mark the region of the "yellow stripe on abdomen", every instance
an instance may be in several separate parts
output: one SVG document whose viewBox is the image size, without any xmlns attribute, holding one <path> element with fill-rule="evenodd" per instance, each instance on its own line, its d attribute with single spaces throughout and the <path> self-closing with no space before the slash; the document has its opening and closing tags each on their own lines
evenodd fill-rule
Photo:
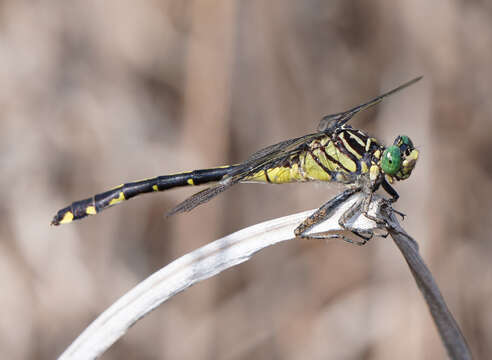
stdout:
<svg viewBox="0 0 492 360">
<path fill-rule="evenodd" d="M 120 191 L 117 198 L 114 198 L 109 201 L 109 205 L 107 206 L 112 206 L 117 204 L 125 200 L 126 200 L 125 196 L 123 192 L 124 191 Z"/>
</svg>

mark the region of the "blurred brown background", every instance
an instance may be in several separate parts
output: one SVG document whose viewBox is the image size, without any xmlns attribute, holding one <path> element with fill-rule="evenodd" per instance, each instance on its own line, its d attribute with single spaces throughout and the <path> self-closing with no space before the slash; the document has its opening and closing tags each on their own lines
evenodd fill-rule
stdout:
<svg viewBox="0 0 492 360">
<path fill-rule="evenodd" d="M 269 185 L 241 184 L 191 213 L 164 220 L 163 213 L 194 192 L 193 188 L 140 197 L 89 219 L 57 228 L 48 225 L 57 209 L 123 182 L 163 174 L 242 161 L 259 148 L 313 131 L 322 115 L 341 111 L 421 74 L 424 80 L 351 121 L 389 144 L 399 132 L 410 135 L 422 154 L 412 178 L 396 185 L 401 197 L 396 207 L 409 215 L 402 225 L 420 242 L 421 251 L 478 360 L 492 357 L 492 267 L 491 263 L 492 125 L 492 3 L 485 1 L 246 1 L 227 0 L 205 1 L 43 1 L 7 0 L 0 3 L 0 351 L 1 359 L 51 359 L 59 355 L 98 314 L 144 278 L 179 256 L 231 232 L 265 220 L 320 206 L 341 188 L 317 184 Z M 338 242 L 292 241 L 263 251 L 248 262 L 188 289 L 143 319 L 102 357 L 106 359 L 437 359 L 446 356 L 424 302 L 402 258 L 390 239 L 377 239 L 361 248 Z"/>
</svg>

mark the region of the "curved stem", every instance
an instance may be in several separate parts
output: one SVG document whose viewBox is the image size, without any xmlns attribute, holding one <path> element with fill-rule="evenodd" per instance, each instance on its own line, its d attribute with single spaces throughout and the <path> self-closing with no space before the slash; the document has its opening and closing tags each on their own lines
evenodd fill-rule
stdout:
<svg viewBox="0 0 492 360">
<path fill-rule="evenodd" d="M 451 359 L 461 360 L 472 359 L 471 353 L 464 337 L 457 323 L 449 310 L 443 297 L 430 271 L 419 254 L 417 242 L 405 232 L 398 222 L 392 211 L 382 211 L 382 214 L 388 224 L 387 228 L 389 233 L 405 258 L 419 289 L 423 295 L 437 328 L 442 341 Z"/>
</svg>

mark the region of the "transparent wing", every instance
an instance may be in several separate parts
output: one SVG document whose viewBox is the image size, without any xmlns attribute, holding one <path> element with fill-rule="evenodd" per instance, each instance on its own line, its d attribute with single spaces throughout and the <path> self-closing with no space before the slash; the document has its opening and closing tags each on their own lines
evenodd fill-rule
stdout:
<svg viewBox="0 0 492 360">
<path fill-rule="evenodd" d="M 422 79 L 422 76 L 419 76 L 381 95 L 380 95 L 369 101 L 344 112 L 333 114 L 327 115 L 322 118 L 318 126 L 318 131 L 332 131 L 337 128 L 341 126 L 347 122 L 355 115 L 359 112 L 364 110 L 377 104 L 387 97 L 413 84 Z"/>
<path fill-rule="evenodd" d="M 359 112 L 377 104 L 383 99 L 407 87 L 420 80 L 422 75 L 401 85 L 396 88 L 365 103 L 357 106 L 347 111 L 335 114 L 325 116 L 320 122 L 318 128 L 319 132 L 287 140 L 267 147 L 251 155 L 250 158 L 243 163 L 235 167 L 231 168 L 231 172 L 219 184 L 205 189 L 191 196 L 168 212 L 167 216 L 189 211 L 211 199 L 247 177 L 256 173 L 264 169 L 272 168 L 280 165 L 290 157 L 305 150 L 308 143 L 312 140 L 318 137 L 325 136 L 350 120 L 353 116 Z"/>
<path fill-rule="evenodd" d="M 308 143 L 317 137 L 326 136 L 324 133 L 314 133 L 297 138 L 290 139 L 267 147 L 258 151 L 252 155 L 244 162 L 236 167 L 232 168 L 227 177 L 218 184 L 203 190 L 191 196 L 171 210 L 166 215 L 170 216 L 178 213 L 190 211 L 197 206 L 206 202 L 226 190 L 233 185 L 238 183 L 245 178 L 262 170 L 272 168 L 280 165 L 292 156 L 305 150 Z"/>
</svg>

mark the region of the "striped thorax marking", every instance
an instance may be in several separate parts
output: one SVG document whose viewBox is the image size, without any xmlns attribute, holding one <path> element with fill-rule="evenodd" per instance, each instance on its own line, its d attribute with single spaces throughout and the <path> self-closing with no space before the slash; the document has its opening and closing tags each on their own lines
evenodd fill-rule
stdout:
<svg viewBox="0 0 492 360">
<path fill-rule="evenodd" d="M 328 182 L 333 181 L 342 182 L 351 187 L 343 193 L 345 198 L 355 191 L 374 192 L 382 185 L 395 202 L 398 198 L 398 194 L 389 184 L 395 181 L 407 179 L 411 175 L 420 154 L 407 135 L 399 135 L 391 146 L 383 147 L 376 139 L 357 129 L 352 128 L 347 122 L 358 113 L 379 103 L 385 98 L 419 81 L 422 77 L 417 77 L 385 93 L 345 111 L 324 116 L 319 123 L 317 132 L 279 142 L 257 151 L 243 163 L 170 174 L 123 184 L 85 199 L 77 201 L 59 210 L 53 218 L 51 225 L 66 223 L 98 213 L 107 208 L 142 194 L 163 191 L 178 187 L 212 184 L 210 187 L 195 194 L 171 210 L 168 215 L 189 211 L 197 206 L 206 202 L 235 184 L 243 182 L 259 182 L 279 184 L 291 182 L 320 181 Z M 340 203 L 343 197 L 337 197 L 332 205 Z M 323 213 L 327 208 L 323 207 L 319 209 L 318 215 Z"/>
<path fill-rule="evenodd" d="M 326 182 L 335 181 L 345 183 L 353 182 L 355 177 L 362 174 L 368 173 L 373 159 L 380 156 L 380 146 L 375 139 L 370 137 L 361 131 L 346 126 L 336 133 L 331 135 L 323 135 L 307 144 L 304 150 L 286 160 L 283 165 L 261 170 L 246 178 L 244 182 L 262 182 L 278 184 L 303 181 L 321 181 Z"/>
<path fill-rule="evenodd" d="M 346 149 L 359 160 L 363 157 L 363 152 L 355 150 L 357 149 L 355 148 L 363 148 L 364 145 L 362 145 L 356 140 L 354 139 L 358 139 L 360 140 L 358 137 L 347 131 L 343 131 L 345 132 L 340 133 L 339 137 Z M 346 139 L 347 133 L 348 135 L 348 139 Z"/>
</svg>

